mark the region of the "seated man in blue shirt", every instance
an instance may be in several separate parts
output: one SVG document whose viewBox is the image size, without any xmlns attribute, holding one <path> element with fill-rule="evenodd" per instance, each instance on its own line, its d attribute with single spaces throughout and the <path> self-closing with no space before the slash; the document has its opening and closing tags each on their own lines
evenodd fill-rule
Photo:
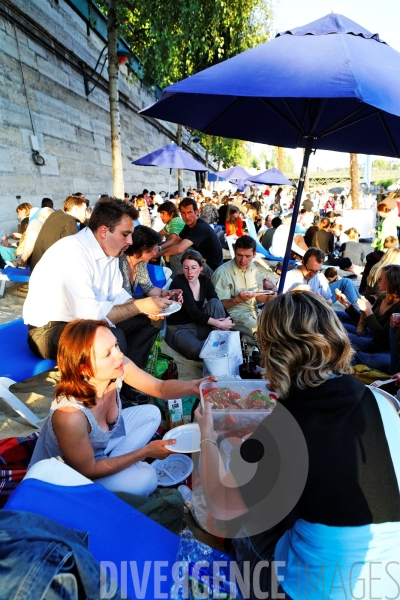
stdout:
<svg viewBox="0 0 400 600">
<path fill-rule="evenodd" d="M 328 281 L 320 271 L 324 262 L 325 254 L 320 249 L 311 247 L 306 252 L 303 257 L 301 265 L 288 272 L 287 272 L 283 289 L 283 293 L 295 289 L 309 289 L 307 288 L 299 288 L 299 286 L 308 286 L 312 291 L 320 296 L 330 305 L 332 305 L 332 297 Z"/>
</svg>

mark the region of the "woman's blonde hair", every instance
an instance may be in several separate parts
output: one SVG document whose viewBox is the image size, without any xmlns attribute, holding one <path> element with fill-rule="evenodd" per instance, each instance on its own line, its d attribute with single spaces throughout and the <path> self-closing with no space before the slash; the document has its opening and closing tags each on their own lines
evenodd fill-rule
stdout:
<svg viewBox="0 0 400 600">
<path fill-rule="evenodd" d="M 372 267 L 367 279 L 367 285 L 371 287 L 375 287 L 377 283 L 381 273 L 382 269 L 387 266 L 392 264 L 396 265 L 400 265 L 400 249 L 396 248 L 390 248 L 384 255 L 379 262 Z"/>
<path fill-rule="evenodd" d="M 358 242 L 359 237 L 359 233 L 356 228 L 352 227 L 350 228 L 344 232 L 351 240 L 357 240 Z"/>
<path fill-rule="evenodd" d="M 290 292 L 280 295 L 266 304 L 259 319 L 257 328 L 262 358 L 266 371 L 266 377 L 270 383 L 269 388 L 284 398 L 291 388 L 317 387 L 326 381 L 327 376 L 341 374 L 350 372 L 350 361 L 353 353 L 347 334 L 335 313 L 322 299 L 310 292 Z"/>
</svg>

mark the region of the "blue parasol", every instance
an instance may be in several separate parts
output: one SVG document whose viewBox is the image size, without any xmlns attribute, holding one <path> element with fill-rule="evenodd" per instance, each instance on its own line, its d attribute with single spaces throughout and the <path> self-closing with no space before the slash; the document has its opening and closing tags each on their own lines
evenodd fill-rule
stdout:
<svg viewBox="0 0 400 600">
<path fill-rule="evenodd" d="M 346 152 L 400 157 L 400 54 L 374 34 L 340 14 L 330 14 L 307 25 L 280 33 L 272 40 L 166 88 L 158 102 L 141 112 L 149 116 L 187 125 L 209 134 L 242 139 L 284 147 L 304 147 L 305 151 L 279 289 L 283 287 L 298 212 L 310 155 L 313 150 L 324 149 Z"/>
<path fill-rule="evenodd" d="M 169 193 L 170 191 L 170 187 L 171 173 L 173 168 L 194 171 L 208 171 L 207 167 L 193 158 L 190 154 L 174 143 L 171 143 L 147 155 L 132 162 L 132 164 L 146 166 L 156 166 L 170 169 L 169 186 Z"/>
</svg>

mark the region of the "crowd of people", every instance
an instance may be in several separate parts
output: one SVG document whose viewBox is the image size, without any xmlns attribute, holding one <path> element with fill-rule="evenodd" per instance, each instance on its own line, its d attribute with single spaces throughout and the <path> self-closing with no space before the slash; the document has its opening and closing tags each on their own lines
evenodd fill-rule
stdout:
<svg viewBox="0 0 400 600">
<path fill-rule="evenodd" d="M 204 342 L 212 331 L 238 331 L 248 344 L 259 347 L 269 387 L 281 397 L 268 423 L 279 423 L 281 407 L 293 416 L 302 431 L 302 440 L 291 439 L 291 424 L 283 435 L 297 459 L 288 466 L 290 477 L 296 478 L 297 462 L 308 452 L 308 469 L 297 501 L 284 517 L 260 531 L 251 527 L 271 511 L 268 502 L 270 456 L 274 455 L 259 426 L 250 439 L 269 446 L 260 458 L 257 474 L 249 483 L 241 486 L 241 458 L 233 452 L 228 470 L 222 464 L 209 403 L 195 411 L 201 434 L 201 479 L 209 511 L 217 519 L 236 523 L 237 530 L 248 526 L 248 534 L 236 544 L 237 560 L 249 561 L 254 569 L 258 560 L 286 560 L 285 582 L 280 589 L 287 599 L 296 597 L 296 563 L 315 571 L 330 555 L 340 555 L 347 576 L 355 560 L 362 561 L 372 543 L 374 549 L 369 560 L 378 561 L 388 549 L 398 549 L 400 521 L 399 478 L 400 466 L 399 442 L 388 423 L 396 417 L 388 401 L 377 397 L 350 373 L 359 364 L 388 374 L 400 371 L 397 315 L 400 311 L 400 254 L 397 227 L 400 223 L 396 199 L 379 198 L 377 227 L 369 239 L 361 239 L 355 223 L 345 230 L 342 212 L 346 198 L 304 195 L 291 250 L 296 264 L 287 272 L 282 295 L 277 295 L 276 261 L 265 262 L 270 274 L 267 278 L 254 261 L 259 243 L 273 257 L 283 258 L 288 240 L 294 197 L 279 188 L 274 196 L 246 188 L 243 193 L 221 194 L 188 190 L 183 198 L 176 193 L 167 199 L 147 190 L 120 200 L 102 195 L 92 209 L 81 193 L 67 197 L 62 209 L 54 211 L 47 198 L 39 209 L 25 203 L 16 208 L 21 227 L 1 242 L 0 256 L 4 264 L 32 269 L 23 315 L 30 349 L 40 357 L 57 359 L 60 377 L 49 415 L 36 446 L 30 466 L 43 459 L 59 455 L 78 472 L 114 491 L 147 496 L 157 488 L 156 474 L 146 460 L 167 457 L 174 440 L 150 441 L 160 424 L 160 410 L 153 405 L 135 406 L 138 391 L 166 400 L 199 393 L 200 381 L 158 380 L 144 370 L 169 306 L 178 301 L 180 310 L 166 317 L 165 342 L 185 358 L 198 360 Z M 170 279 L 165 287 L 154 283 L 149 265 L 170 268 Z M 263 592 L 270 591 L 271 571 L 263 580 Z M 247 219 L 252 219 L 257 233 L 254 238 Z M 232 241 L 233 255 L 229 256 L 227 237 Z M 318 598 L 320 582 L 309 598 Z M 256 511 L 254 498 L 261 498 Z"/>
</svg>

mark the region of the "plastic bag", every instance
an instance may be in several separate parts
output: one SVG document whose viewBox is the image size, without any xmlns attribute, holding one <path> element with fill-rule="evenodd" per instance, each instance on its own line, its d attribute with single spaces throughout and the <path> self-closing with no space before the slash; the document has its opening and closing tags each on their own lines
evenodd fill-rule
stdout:
<svg viewBox="0 0 400 600">
<path fill-rule="evenodd" d="M 216 331 L 211 332 L 207 338 L 203 346 L 199 356 L 204 361 L 204 365 L 208 373 L 214 375 L 223 377 L 230 376 L 239 376 L 239 367 L 243 362 L 240 340 L 240 333 L 236 331 Z"/>
<path fill-rule="evenodd" d="M 230 581 L 231 570 L 230 565 L 233 561 L 233 557 L 223 552 L 213 549 L 197 540 L 188 527 L 181 534 L 181 539 L 175 564 L 180 563 L 179 579 L 175 576 L 175 582 L 170 591 L 170 599 L 177 600 L 203 598 L 223 598 L 227 600 L 243 598 L 235 581 Z M 216 582 L 214 573 L 219 576 Z"/>
</svg>

